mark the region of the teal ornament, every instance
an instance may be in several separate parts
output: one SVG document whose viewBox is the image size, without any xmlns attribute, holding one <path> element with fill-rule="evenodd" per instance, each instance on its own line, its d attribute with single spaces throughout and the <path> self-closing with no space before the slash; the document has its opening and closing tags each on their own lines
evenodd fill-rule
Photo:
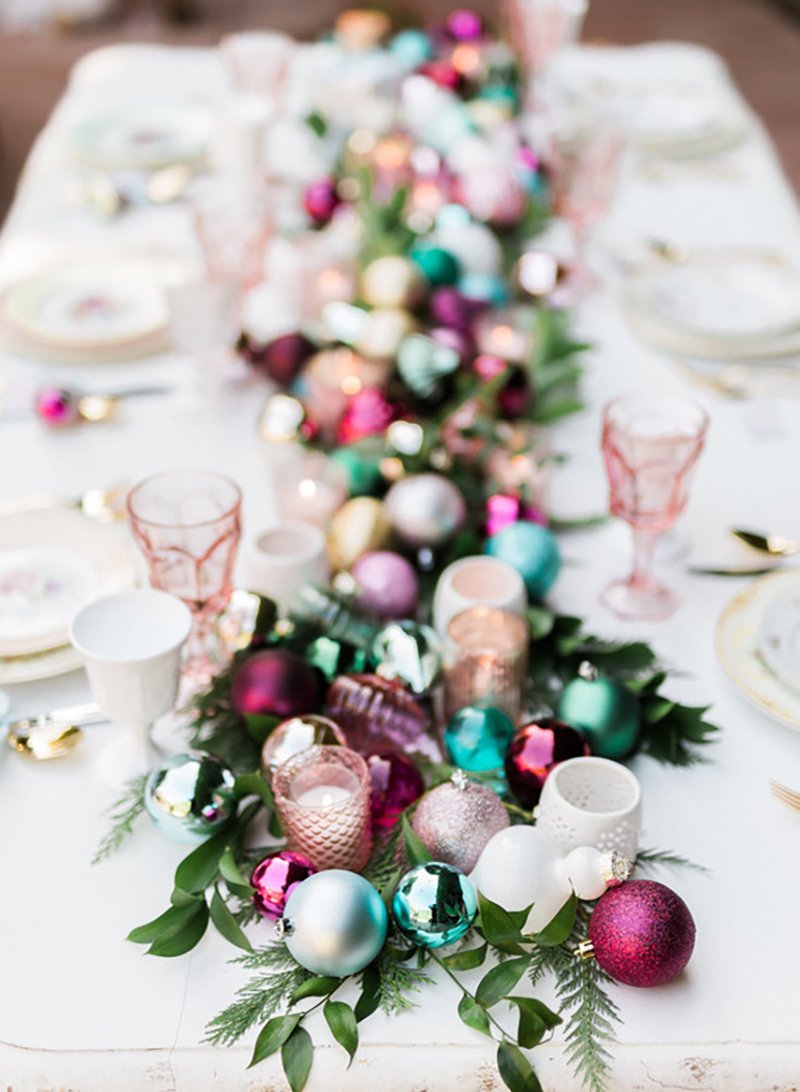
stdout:
<svg viewBox="0 0 800 1092">
<path fill-rule="evenodd" d="M 415 29 L 408 29 L 399 32 L 391 40 L 388 45 L 389 52 L 400 61 L 404 67 L 412 69 L 417 67 L 434 56 L 432 41 L 424 31 Z"/>
<path fill-rule="evenodd" d="M 469 930 L 477 911 L 477 898 L 475 890 L 466 876 L 456 868 L 443 862 L 429 862 L 416 866 L 401 879 L 392 901 L 392 912 L 398 927 L 416 946 L 423 948 L 438 948 L 459 940 Z"/>
<path fill-rule="evenodd" d="M 542 599 L 554 584 L 561 567 L 561 557 L 555 536 L 546 528 L 528 521 L 512 523 L 488 539 L 484 547 L 484 553 L 504 561 L 512 566 L 522 577 L 530 598 L 536 600 Z"/>
<path fill-rule="evenodd" d="M 460 269 L 459 262 L 453 254 L 441 247 L 431 246 L 427 247 L 417 247 L 411 250 L 410 256 L 430 284 L 435 285 L 452 285 L 458 280 Z"/>
<path fill-rule="evenodd" d="M 592 754 L 609 759 L 622 759 L 634 752 L 638 740 L 640 727 L 638 699 L 625 685 L 614 680 L 600 677 L 595 667 L 585 660 L 578 668 L 578 677 L 566 685 L 557 703 L 557 715 L 581 731 L 588 741 Z"/>
<path fill-rule="evenodd" d="M 179 843 L 197 845 L 222 829 L 236 813 L 237 801 L 233 791 L 234 775 L 227 765 L 215 756 L 197 753 L 183 753 L 172 756 L 150 773 L 145 784 L 144 801 L 147 812 L 160 832 L 168 838 Z"/>
<path fill-rule="evenodd" d="M 348 477 L 349 493 L 350 497 L 375 495 L 380 489 L 383 479 L 378 465 L 383 454 L 383 444 L 380 438 L 377 444 L 366 441 L 335 449 L 331 454 L 331 458 L 345 469 Z"/>
<path fill-rule="evenodd" d="M 362 970 L 380 953 L 386 938 L 389 916 L 377 890 L 359 874 L 339 869 L 330 869 L 311 876 L 296 887 L 287 898 L 283 916 L 276 924 L 276 935 L 283 940 L 292 957 L 303 967 L 316 975 L 346 977 Z"/>
<path fill-rule="evenodd" d="M 455 371 L 460 365 L 460 356 L 457 350 L 451 346 L 443 344 L 424 334 L 412 334 L 402 339 L 397 354 L 397 369 L 400 376 L 409 388 L 421 398 L 426 399 L 437 393 L 443 379 Z"/>
<path fill-rule="evenodd" d="M 473 273 L 462 276 L 457 286 L 461 293 L 471 299 L 484 301 L 496 307 L 504 306 L 510 302 L 510 295 L 506 284 L 502 277 L 486 274 Z"/>
<path fill-rule="evenodd" d="M 454 765 L 469 771 L 485 771 L 502 767 L 510 743 L 514 735 L 515 729 L 513 722 L 502 710 L 492 707 L 481 708 L 473 706 L 468 706 L 455 713 L 448 723 L 444 737 L 446 746 Z"/>
</svg>

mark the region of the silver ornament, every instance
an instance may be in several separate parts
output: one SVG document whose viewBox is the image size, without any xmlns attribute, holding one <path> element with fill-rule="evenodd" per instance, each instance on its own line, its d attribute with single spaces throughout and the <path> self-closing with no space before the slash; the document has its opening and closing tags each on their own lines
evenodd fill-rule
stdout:
<svg viewBox="0 0 800 1092">
<path fill-rule="evenodd" d="M 380 952 L 386 937 L 388 921 L 384 903 L 376 889 L 360 875 L 349 871 L 335 869 L 316 873 L 296 887 L 287 900 L 283 916 L 276 928 L 277 935 L 284 941 L 293 958 L 303 967 L 315 974 L 342 977 L 357 973 L 369 964 Z"/>
<path fill-rule="evenodd" d="M 173 756 L 150 773 L 146 782 L 144 800 L 146 809 L 158 830 L 171 840 L 186 844 L 199 844 L 222 828 L 235 815 L 237 803 L 233 790 L 234 776 L 226 764 L 214 756 L 196 753 L 186 753 Z"/>
<path fill-rule="evenodd" d="M 414 814 L 413 828 L 435 860 L 446 862 L 464 872 L 470 872 L 475 866 L 487 842 L 496 834 L 509 826 L 508 814 L 503 804 L 492 790 L 469 781 L 460 770 L 452 780 L 433 789 L 422 797 Z"/>
<path fill-rule="evenodd" d="M 428 692 L 440 676 L 442 665 L 442 649 L 439 637 L 431 627 L 410 621 L 394 621 L 380 629 L 372 647 L 373 656 L 378 661 L 377 674 L 388 679 L 400 679 L 409 685 L 414 693 L 423 694 Z"/>
<path fill-rule="evenodd" d="M 442 379 L 454 372 L 460 365 L 460 355 L 454 348 L 440 343 L 425 334 L 411 334 L 400 343 L 397 354 L 397 369 L 400 376 L 409 388 L 422 399 L 431 398 L 439 389 Z"/>
<path fill-rule="evenodd" d="M 435 547 L 451 539 L 464 525 L 467 515 L 466 503 L 460 490 L 449 480 L 440 474 L 424 473 L 404 478 L 394 484 L 386 495 L 384 505 L 396 535 L 413 547 Z"/>
</svg>

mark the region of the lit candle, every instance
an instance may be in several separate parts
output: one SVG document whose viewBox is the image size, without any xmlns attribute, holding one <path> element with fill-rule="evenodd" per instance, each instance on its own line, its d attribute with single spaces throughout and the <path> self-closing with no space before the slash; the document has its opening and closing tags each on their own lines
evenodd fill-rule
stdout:
<svg viewBox="0 0 800 1092">
<path fill-rule="evenodd" d="M 353 793 L 341 785 L 317 785 L 299 794 L 294 793 L 296 802 L 305 807 L 320 807 L 327 808 L 334 804 L 340 804 L 351 797 Z"/>
<path fill-rule="evenodd" d="M 276 504 L 281 520 L 306 523 L 323 528 L 333 515 L 344 504 L 348 494 L 348 482 L 346 472 L 342 466 L 323 455 L 315 453 L 303 456 L 296 463 L 280 467 L 273 482 Z"/>
</svg>

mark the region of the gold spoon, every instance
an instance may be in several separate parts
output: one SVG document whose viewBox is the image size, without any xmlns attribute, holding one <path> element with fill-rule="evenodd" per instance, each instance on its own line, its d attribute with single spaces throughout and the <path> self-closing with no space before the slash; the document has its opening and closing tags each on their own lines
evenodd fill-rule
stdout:
<svg viewBox="0 0 800 1092">
<path fill-rule="evenodd" d="M 45 761 L 65 756 L 80 742 L 84 734 L 80 727 L 75 725 L 51 724 L 45 728 L 34 720 L 29 722 L 30 728 L 19 727 L 15 729 L 9 728 L 7 735 L 8 743 L 16 752 L 36 761 Z"/>
<path fill-rule="evenodd" d="M 792 539 L 776 534 L 763 534 L 751 530 L 741 529 L 732 529 L 731 534 L 751 547 L 773 557 L 788 557 L 800 552 L 800 540 Z"/>
</svg>

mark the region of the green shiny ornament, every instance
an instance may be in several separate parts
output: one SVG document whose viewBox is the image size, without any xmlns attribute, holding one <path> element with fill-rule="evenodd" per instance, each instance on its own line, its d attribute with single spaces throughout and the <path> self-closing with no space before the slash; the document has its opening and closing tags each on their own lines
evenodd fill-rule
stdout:
<svg viewBox="0 0 800 1092">
<path fill-rule="evenodd" d="M 380 459 L 384 453 L 382 441 L 377 444 L 355 444 L 333 450 L 330 457 L 345 469 L 349 480 L 349 492 L 351 497 L 375 495 L 379 490 L 383 480 L 379 467 Z"/>
<path fill-rule="evenodd" d="M 399 929 L 417 946 L 423 948 L 438 948 L 456 941 L 468 931 L 477 912 L 477 898 L 475 890 L 468 878 L 456 868 L 443 862 L 429 862 L 416 866 L 401 879 L 392 901 L 392 911 Z"/>
<path fill-rule="evenodd" d="M 593 665 L 585 662 L 580 665 L 578 677 L 566 685 L 558 701 L 557 716 L 581 731 L 589 743 L 592 754 L 609 759 L 621 759 L 632 753 L 636 746 L 639 734 L 639 703 L 637 698 L 625 685 L 613 680 L 600 677 Z"/>
<path fill-rule="evenodd" d="M 411 251 L 410 258 L 418 267 L 428 282 L 433 285 L 450 285 L 456 282 L 460 274 L 460 266 L 456 257 L 448 251 L 440 247 L 417 247 Z"/>
</svg>

